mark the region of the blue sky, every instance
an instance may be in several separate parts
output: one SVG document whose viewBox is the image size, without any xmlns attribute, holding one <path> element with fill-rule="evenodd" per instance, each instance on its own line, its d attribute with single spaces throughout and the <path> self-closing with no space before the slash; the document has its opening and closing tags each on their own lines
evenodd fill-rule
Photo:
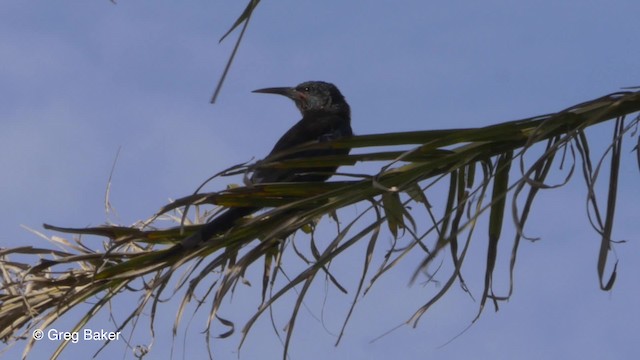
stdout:
<svg viewBox="0 0 640 360">
<path fill-rule="evenodd" d="M 265 1 L 258 7 L 218 102 L 211 106 L 208 101 L 233 45 L 235 35 L 220 45 L 216 42 L 246 5 L 242 2 L 196 1 L 186 6 L 168 2 L 99 1 L 66 3 L 6 1 L 0 14 L 0 116 L 3 125 L 0 134 L 0 194 L 3 247 L 44 243 L 19 225 L 37 228 L 44 222 L 65 226 L 85 226 L 105 223 L 104 190 L 116 152 L 122 148 L 113 180 L 111 200 L 118 213 L 108 219 L 125 225 L 150 216 L 169 199 L 189 194 L 201 181 L 227 166 L 263 156 L 278 138 L 300 115 L 285 99 L 250 93 L 256 88 L 293 85 L 306 80 L 326 80 L 338 85 L 352 106 L 354 128 L 357 134 L 480 126 L 556 111 L 627 86 L 640 85 L 638 1 L 537 1 L 524 4 L 504 1 L 395 2 L 291 1 Z M 445 347 L 474 318 L 478 305 L 456 288 L 426 315 L 417 328 L 403 327 L 374 342 L 370 342 L 410 317 L 436 289 L 408 282 L 421 256 L 409 257 L 360 300 L 340 347 L 333 347 L 337 331 L 351 299 L 319 282 L 298 322 L 291 351 L 292 359 L 422 359 L 636 358 L 638 354 L 640 246 L 637 237 L 637 169 L 630 140 L 625 147 L 615 237 L 630 241 L 616 247 L 620 273 L 613 292 L 598 291 L 596 261 L 599 239 L 586 220 L 584 180 L 575 175 L 567 188 L 541 193 L 527 232 L 544 240 L 522 244 L 517 265 L 515 294 L 496 314 L 489 308 L 472 328 Z M 241 359 L 280 358 L 281 346 L 266 319 L 250 334 L 240 354 Z M 255 286 L 238 290 L 224 315 L 239 322 L 258 305 L 259 268 L 251 279 Z M 156 326 L 156 340 L 151 358 L 168 357 L 175 306 L 166 304 Z M 480 296 L 484 238 L 477 237 L 467 264 L 466 274 L 475 296 Z M 363 257 L 355 250 L 334 269 L 353 285 Z M 189 331 L 188 352 L 205 355 L 201 319 L 195 318 Z M 212 343 L 220 359 L 235 358 L 236 337 Z M 604 125 L 589 133 L 596 151 L 611 137 L 611 125 Z M 94 344 L 71 345 L 66 354 L 84 355 L 97 348 Z M 123 355 L 127 351 L 117 343 L 100 354 L 103 359 Z M 277 327 L 284 327 L 290 298 L 278 306 Z M 54 344 L 39 342 L 32 358 L 46 357 Z M 174 356 L 181 358 L 183 338 L 176 339 Z M 95 328 L 112 326 L 105 317 L 96 319 Z M 80 311 L 57 326 L 63 331 Z M 496 289 L 506 291 L 508 285 L 502 281 Z M 213 184 L 212 189 L 225 187 L 224 181 Z M 323 315 L 325 326 L 313 317 Z M 20 354 L 19 345 L 10 354 Z"/>
</svg>

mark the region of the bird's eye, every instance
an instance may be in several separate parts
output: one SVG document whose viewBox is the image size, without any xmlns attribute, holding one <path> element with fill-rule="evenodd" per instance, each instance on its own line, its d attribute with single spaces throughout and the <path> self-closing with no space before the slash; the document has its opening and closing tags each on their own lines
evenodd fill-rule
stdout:
<svg viewBox="0 0 640 360">
<path fill-rule="evenodd" d="M 310 92 L 310 88 L 308 87 L 304 87 L 303 91 L 306 92 Z"/>
</svg>

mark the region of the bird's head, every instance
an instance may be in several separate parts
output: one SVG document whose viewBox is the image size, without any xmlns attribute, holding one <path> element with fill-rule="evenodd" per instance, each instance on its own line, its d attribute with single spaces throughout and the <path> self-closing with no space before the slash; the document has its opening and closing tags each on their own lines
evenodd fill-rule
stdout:
<svg viewBox="0 0 640 360">
<path fill-rule="evenodd" d="M 325 112 L 349 116 L 350 112 L 349 106 L 346 102 L 344 97 L 340 92 L 336 86 L 330 83 L 319 81 L 308 81 L 300 84 L 295 87 L 282 87 L 266 88 L 252 91 L 255 93 L 260 93 L 277 94 L 285 96 L 293 100 L 303 116 L 308 113 L 315 112 Z"/>
</svg>

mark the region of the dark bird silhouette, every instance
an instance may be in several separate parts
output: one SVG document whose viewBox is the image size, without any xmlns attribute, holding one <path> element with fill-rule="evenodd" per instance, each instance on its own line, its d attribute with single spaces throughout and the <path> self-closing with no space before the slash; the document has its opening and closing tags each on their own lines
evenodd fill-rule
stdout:
<svg viewBox="0 0 640 360">
<path fill-rule="evenodd" d="M 255 90 L 254 93 L 276 94 L 286 96 L 293 101 L 302 114 L 302 119 L 287 131 L 277 142 L 269 155 L 273 155 L 311 141 L 328 141 L 348 137 L 353 134 L 350 123 L 350 108 L 345 99 L 336 86 L 330 83 L 318 81 L 307 81 L 295 87 L 278 87 Z M 286 169 L 264 168 L 258 168 L 251 177 L 251 182 L 255 184 L 279 182 L 324 182 L 335 173 L 337 167 L 324 167 L 322 168 L 292 168 Z M 196 233 L 185 239 L 179 247 L 186 248 L 192 248 L 216 235 L 226 232 L 240 219 L 261 209 L 260 207 L 236 207 L 227 210 L 212 220 Z M 284 155 L 278 160 L 318 156 L 341 155 L 348 154 L 350 149 L 328 149 L 308 150 Z"/>
</svg>

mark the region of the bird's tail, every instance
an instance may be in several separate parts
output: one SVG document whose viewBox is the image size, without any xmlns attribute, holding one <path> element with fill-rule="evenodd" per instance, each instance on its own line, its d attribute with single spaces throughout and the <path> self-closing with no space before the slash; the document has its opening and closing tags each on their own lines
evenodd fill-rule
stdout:
<svg viewBox="0 0 640 360">
<path fill-rule="evenodd" d="M 141 273 L 141 269 L 145 269 L 142 273 L 148 273 L 162 268 L 168 266 L 173 266 L 182 259 L 185 255 L 203 242 L 207 241 L 217 234 L 220 234 L 225 232 L 235 225 L 238 220 L 259 210 L 261 207 L 239 207 L 228 209 L 208 223 L 198 231 L 181 242 L 169 248 L 152 252 L 135 257 L 129 260 L 106 268 L 96 274 L 96 279 L 101 280 L 124 276 L 133 271 L 137 273 Z"/>
<path fill-rule="evenodd" d="M 183 249 L 188 249 L 193 248 L 203 242 L 206 242 L 214 236 L 225 232 L 235 225 L 238 220 L 259 210 L 261 207 L 237 207 L 226 210 L 225 212 L 218 216 L 208 223 L 204 225 L 204 227 L 194 234 L 184 239 L 181 244 Z"/>
</svg>

